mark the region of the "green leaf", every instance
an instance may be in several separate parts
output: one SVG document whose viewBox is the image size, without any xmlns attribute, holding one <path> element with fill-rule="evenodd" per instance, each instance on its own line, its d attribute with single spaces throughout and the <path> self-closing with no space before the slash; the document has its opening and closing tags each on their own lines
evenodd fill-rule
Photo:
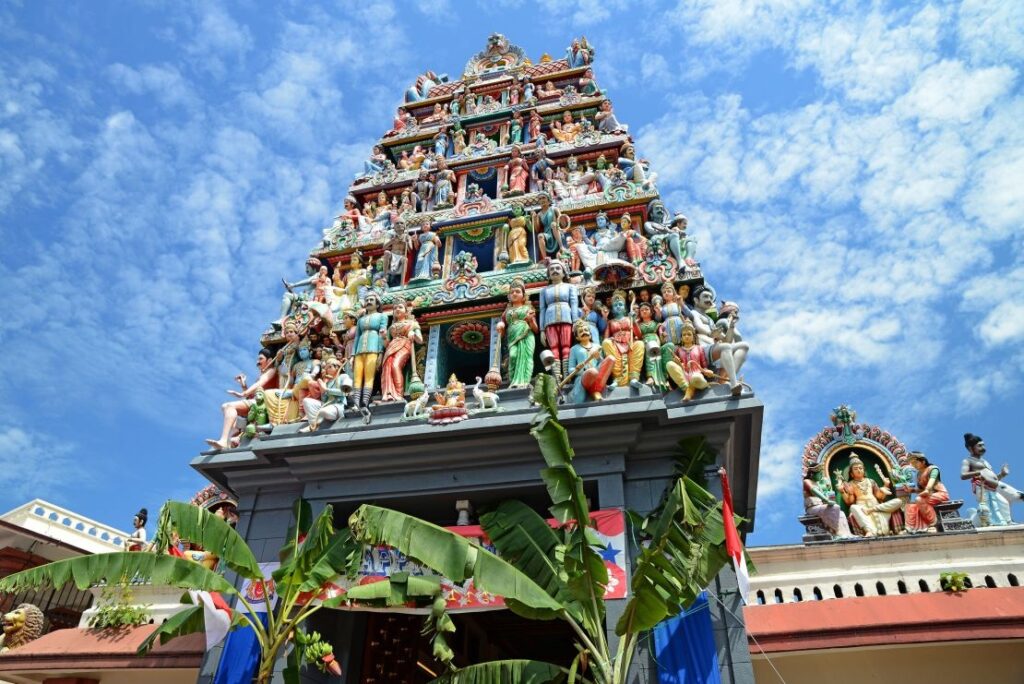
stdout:
<svg viewBox="0 0 1024 684">
<path fill-rule="evenodd" d="M 71 580 L 76 587 L 83 590 L 100 583 L 117 584 L 133 581 L 148 582 L 155 585 L 236 594 L 234 587 L 221 576 L 192 561 L 170 555 L 144 552 L 117 552 L 104 554 L 97 554 L 62 560 L 14 574 L 0 580 L 0 591 L 14 593 L 24 589 L 50 587 L 58 589 Z"/>
<path fill-rule="evenodd" d="M 455 672 L 443 675 L 431 681 L 431 684 L 544 684 L 565 682 L 566 670 L 553 664 L 530 660 L 503 660 L 482 663 L 463 668 Z"/>
<path fill-rule="evenodd" d="M 309 528 L 312 523 L 312 508 L 307 500 L 300 498 L 293 503 L 293 511 L 292 524 L 289 529 L 287 537 L 288 541 L 279 551 L 279 560 L 282 565 L 288 562 L 299 544 L 299 539 L 307 535 Z"/>
<path fill-rule="evenodd" d="M 349 520 L 349 528 L 356 539 L 365 544 L 389 546 L 403 553 L 412 560 L 457 583 L 462 583 L 467 577 L 473 577 L 476 588 L 504 597 L 509 608 L 521 616 L 536 619 L 553 619 L 565 608 L 531 578 L 510 563 L 471 543 L 468 539 L 441 527 L 402 513 L 370 505 L 363 505 L 353 513 Z"/>
<path fill-rule="evenodd" d="M 180 611 L 166 620 L 141 643 L 137 650 L 137 655 L 144 655 L 149 652 L 159 638 L 160 645 L 180 636 L 205 631 L 204 609 L 203 605 L 194 605 Z"/>
<path fill-rule="evenodd" d="M 181 502 L 171 501 L 164 504 L 161 514 L 174 531 L 182 538 L 200 546 L 206 551 L 215 554 L 231 569 L 244 578 L 255 580 L 263 578 L 257 560 L 243 538 L 225 520 L 201 507 Z"/>
<path fill-rule="evenodd" d="M 282 589 L 303 584 L 314 566 L 319 562 L 328 550 L 335 535 L 333 523 L 333 506 L 327 505 L 308 528 L 302 541 L 294 551 L 289 553 L 288 560 L 272 573 L 273 578 Z M 286 555 L 283 548 L 280 555 Z"/>
<path fill-rule="evenodd" d="M 413 576 L 403 571 L 374 582 L 350 587 L 346 592 L 346 597 L 355 602 L 392 607 L 429 602 L 433 603 L 433 599 L 441 593 L 440 577 Z"/>
<path fill-rule="evenodd" d="M 318 559 L 307 571 L 299 588 L 299 592 L 308 592 L 317 590 L 326 582 L 339 575 L 355 575 L 361 555 L 362 545 L 353 539 L 348 529 L 343 529 L 332 537 Z"/>
</svg>

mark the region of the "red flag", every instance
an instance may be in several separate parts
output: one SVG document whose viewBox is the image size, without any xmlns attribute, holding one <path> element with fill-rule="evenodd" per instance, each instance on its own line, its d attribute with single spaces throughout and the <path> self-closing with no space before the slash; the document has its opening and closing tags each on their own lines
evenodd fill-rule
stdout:
<svg viewBox="0 0 1024 684">
<path fill-rule="evenodd" d="M 744 550 L 735 524 L 732 497 L 727 474 L 724 468 L 719 468 L 723 493 L 723 516 L 726 550 L 734 565 L 742 601 L 746 604 L 749 591 L 749 577 Z"/>
</svg>

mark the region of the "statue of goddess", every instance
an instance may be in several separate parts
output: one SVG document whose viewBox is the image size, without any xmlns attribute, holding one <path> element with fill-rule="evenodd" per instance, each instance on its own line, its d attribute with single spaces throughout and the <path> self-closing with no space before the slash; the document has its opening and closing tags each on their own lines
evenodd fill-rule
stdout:
<svg viewBox="0 0 1024 684">
<path fill-rule="evenodd" d="M 415 237 L 417 253 L 413 277 L 415 279 L 431 279 L 433 270 L 438 261 L 440 250 L 442 246 L 440 238 L 431 229 L 430 221 L 424 221 L 421 227 L 421 233 Z"/>
<path fill-rule="evenodd" d="M 528 143 L 532 141 L 537 141 L 541 136 L 542 124 L 543 122 L 538 111 L 535 109 L 530 111 L 530 116 L 527 128 L 526 136 L 524 142 Z"/>
<path fill-rule="evenodd" d="M 393 307 L 393 321 L 389 329 L 390 339 L 385 350 L 381 367 L 381 381 L 382 401 L 401 401 L 404 397 L 405 368 L 413 355 L 415 344 L 424 344 L 419 324 L 410 312 L 410 305 L 402 300 L 398 300 Z"/>
<path fill-rule="evenodd" d="M 594 117 L 597 123 L 597 128 L 603 133 L 611 134 L 627 132 L 628 127 L 620 123 L 614 115 L 611 100 L 607 99 L 601 103 L 599 110 Z"/>
<path fill-rule="evenodd" d="M 529 263 L 527 221 L 524 208 L 518 204 L 513 204 L 512 209 L 513 216 L 508 220 L 507 250 L 509 258 L 511 264 Z"/>
<path fill-rule="evenodd" d="M 627 315 L 626 297 L 624 291 L 619 290 L 613 294 L 611 301 L 611 313 L 602 345 L 605 355 L 615 359 L 613 374 L 617 385 L 626 386 L 631 382 L 639 380 L 644 354 L 644 346 L 640 339 L 642 335 L 634 320 Z"/>
<path fill-rule="evenodd" d="M 641 302 L 637 310 L 637 327 L 641 333 L 644 346 L 646 379 L 647 384 L 661 391 L 668 390 L 668 384 L 660 356 L 660 341 L 658 333 L 659 323 L 653 319 L 653 306 L 648 302 Z"/>
<path fill-rule="evenodd" d="M 448 153 L 449 143 L 450 142 L 447 130 L 447 126 L 442 125 L 439 131 L 433 138 L 433 149 L 436 156 L 440 158 L 446 157 Z"/>
<path fill-rule="evenodd" d="M 534 229 L 536 234 L 538 250 L 538 257 L 542 255 L 547 258 L 557 258 L 559 254 L 565 247 L 561 233 L 563 221 L 568 228 L 569 218 L 561 214 L 559 210 L 552 205 L 550 196 L 545 193 L 540 196 L 540 207 L 534 215 Z"/>
<path fill-rule="evenodd" d="M 714 373 L 711 369 L 710 355 L 707 348 L 698 344 L 693 326 L 688 320 L 682 327 L 680 344 L 674 348 L 672 358 L 666 364 L 666 369 L 668 374 L 680 389 L 684 391 L 683 401 L 691 401 L 698 390 L 704 390 L 709 386 L 708 379 L 714 378 Z"/>
<path fill-rule="evenodd" d="M 387 158 L 381 145 L 374 145 L 371 155 L 364 163 L 364 175 L 372 175 L 381 171 L 384 169 Z"/>
<path fill-rule="evenodd" d="M 581 124 L 573 121 L 572 114 L 567 110 L 563 113 L 562 122 L 556 121 L 551 124 L 551 134 L 558 142 L 569 143 L 573 142 L 582 129 Z"/>
<path fill-rule="evenodd" d="M 845 515 L 836 502 L 836 494 L 825 473 L 823 461 L 807 465 L 803 483 L 805 514 L 816 516 L 834 537 L 842 539 L 853 537 Z"/>
<path fill-rule="evenodd" d="M 446 160 L 442 157 L 438 157 L 438 167 L 436 173 L 436 178 L 433 195 L 434 199 L 434 209 L 449 208 L 452 204 L 452 195 L 456 178 L 455 173 L 447 168 Z"/>
<path fill-rule="evenodd" d="M 350 255 L 350 267 L 346 272 L 336 266 L 333 277 L 336 313 L 344 313 L 357 310 L 359 303 L 359 290 L 371 283 L 368 270 L 363 267 L 363 258 L 361 252 L 355 251 Z"/>
<path fill-rule="evenodd" d="M 596 83 L 593 70 L 588 68 L 580 79 L 579 84 L 581 94 L 585 96 L 595 96 L 600 94 L 601 92 Z"/>
<path fill-rule="evenodd" d="M 507 306 L 496 326 L 498 334 L 506 336 L 509 358 L 509 382 L 511 388 L 528 387 L 533 374 L 533 360 L 535 345 L 535 334 L 539 331 L 534 308 L 526 298 L 525 281 L 515 278 L 510 285 Z"/>
<path fill-rule="evenodd" d="M 940 480 L 940 472 L 938 466 L 932 464 L 922 452 L 911 452 L 908 457 L 909 464 L 917 471 L 916 486 L 917 496 L 914 502 L 906 505 L 906 528 L 910 533 L 935 532 L 938 516 L 934 506 L 949 501 L 950 497 L 947 490 Z"/>
<path fill-rule="evenodd" d="M 510 159 L 507 165 L 508 189 L 507 196 L 513 196 L 525 194 L 527 190 L 527 186 L 530 174 L 527 162 L 523 159 L 521 149 L 518 145 L 513 145 L 510 155 Z"/>
<path fill-rule="evenodd" d="M 522 115 L 518 110 L 513 115 L 510 125 L 509 139 L 509 143 L 515 146 L 519 145 L 523 140 L 523 127 L 524 123 Z"/>
</svg>

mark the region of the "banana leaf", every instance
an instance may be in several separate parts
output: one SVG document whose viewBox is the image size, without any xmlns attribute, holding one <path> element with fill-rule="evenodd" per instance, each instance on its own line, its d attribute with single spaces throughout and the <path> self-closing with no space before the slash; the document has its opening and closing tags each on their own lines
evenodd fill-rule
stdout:
<svg viewBox="0 0 1024 684">
<path fill-rule="evenodd" d="M 355 538 L 364 544 L 379 545 L 383 544 L 398 550 L 414 561 L 457 583 L 472 577 L 477 588 L 505 598 L 506 604 L 514 612 L 529 619 L 554 619 L 566 608 L 548 594 L 543 587 L 513 565 L 455 533 L 433 524 L 402 513 L 370 505 L 363 505 L 353 513 L 349 520 L 349 528 Z"/>
<path fill-rule="evenodd" d="M 558 666 L 540 661 L 526 660 L 504 660 L 487 662 L 474 665 L 441 676 L 431 680 L 431 684 L 553 684 L 566 681 L 566 671 Z"/>
<path fill-rule="evenodd" d="M 480 515 L 480 523 L 489 538 L 499 552 L 502 559 L 507 561 L 536 581 L 550 596 L 564 605 L 574 619 L 581 619 L 581 608 L 570 593 L 567 585 L 568 576 L 561 562 L 563 556 L 559 551 L 560 539 L 545 520 L 532 509 L 518 500 L 503 501 L 496 509 Z"/>
<path fill-rule="evenodd" d="M 289 561 L 300 543 L 299 539 L 305 539 L 313 520 L 312 508 L 307 500 L 300 498 L 293 503 L 293 522 L 288 531 L 287 542 L 279 551 L 279 562 L 283 565 Z"/>
<path fill-rule="evenodd" d="M 725 564 L 728 558 L 724 548 L 724 532 L 720 506 L 708 492 L 687 477 L 674 481 L 660 507 L 634 527 L 647 543 L 634 561 L 630 598 L 616 626 L 616 633 L 621 636 L 651 629 L 662 620 L 676 615 L 691 604 Z"/>
<path fill-rule="evenodd" d="M 14 593 L 23 589 L 49 587 L 59 589 L 71 580 L 78 589 L 83 590 L 100 583 L 117 584 L 128 582 L 148 582 L 155 585 L 236 594 L 234 587 L 221 576 L 192 561 L 164 554 L 141 552 L 114 552 L 116 553 L 97 554 L 56 561 L 43 566 L 16 573 L 0 580 L 0 591 Z"/>
<path fill-rule="evenodd" d="M 350 587 L 346 592 L 346 598 L 357 602 L 392 607 L 418 603 L 423 604 L 428 598 L 431 602 L 441 592 L 440 577 L 413 576 L 405 571 L 371 583 Z"/>
<path fill-rule="evenodd" d="M 166 620 L 141 643 L 137 650 L 137 655 L 144 655 L 149 652 L 159 638 L 160 645 L 180 636 L 205 631 L 204 607 L 200 605 L 194 605 L 183 609 Z"/>
<path fill-rule="evenodd" d="M 308 528 L 305 536 L 293 551 L 287 554 L 287 560 L 271 574 L 279 586 L 285 587 L 294 584 L 303 584 L 312 568 L 319 562 L 330 547 L 335 535 L 333 523 L 333 506 L 327 505 Z M 281 556 L 285 556 L 285 550 L 281 550 Z"/>
<path fill-rule="evenodd" d="M 354 576 L 358 570 L 359 563 L 361 558 L 362 545 L 353 539 L 348 529 L 344 529 L 334 534 L 320 556 L 306 572 L 299 588 L 299 592 L 308 592 L 316 590 L 329 580 L 339 575 Z"/>
<path fill-rule="evenodd" d="M 178 534 L 181 538 L 201 546 L 204 550 L 217 555 L 224 564 L 244 578 L 256 580 L 263 578 L 258 562 L 243 538 L 222 518 L 198 506 L 176 501 L 167 501 L 160 514 Z"/>
</svg>

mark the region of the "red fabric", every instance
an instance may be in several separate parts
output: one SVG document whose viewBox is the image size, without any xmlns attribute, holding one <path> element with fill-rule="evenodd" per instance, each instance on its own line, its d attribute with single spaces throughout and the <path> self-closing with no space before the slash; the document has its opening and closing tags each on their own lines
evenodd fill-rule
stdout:
<svg viewBox="0 0 1024 684">
<path fill-rule="evenodd" d="M 723 468 L 720 472 L 723 494 L 723 517 L 726 547 L 727 552 L 730 557 L 738 561 L 742 553 L 742 546 L 734 520 L 734 512 L 732 499 L 727 474 Z"/>
<path fill-rule="evenodd" d="M 572 345 L 572 328 L 570 323 L 553 323 L 545 326 L 545 333 L 549 349 L 550 349 L 557 359 L 562 360 L 568 358 L 569 352 Z"/>
</svg>

